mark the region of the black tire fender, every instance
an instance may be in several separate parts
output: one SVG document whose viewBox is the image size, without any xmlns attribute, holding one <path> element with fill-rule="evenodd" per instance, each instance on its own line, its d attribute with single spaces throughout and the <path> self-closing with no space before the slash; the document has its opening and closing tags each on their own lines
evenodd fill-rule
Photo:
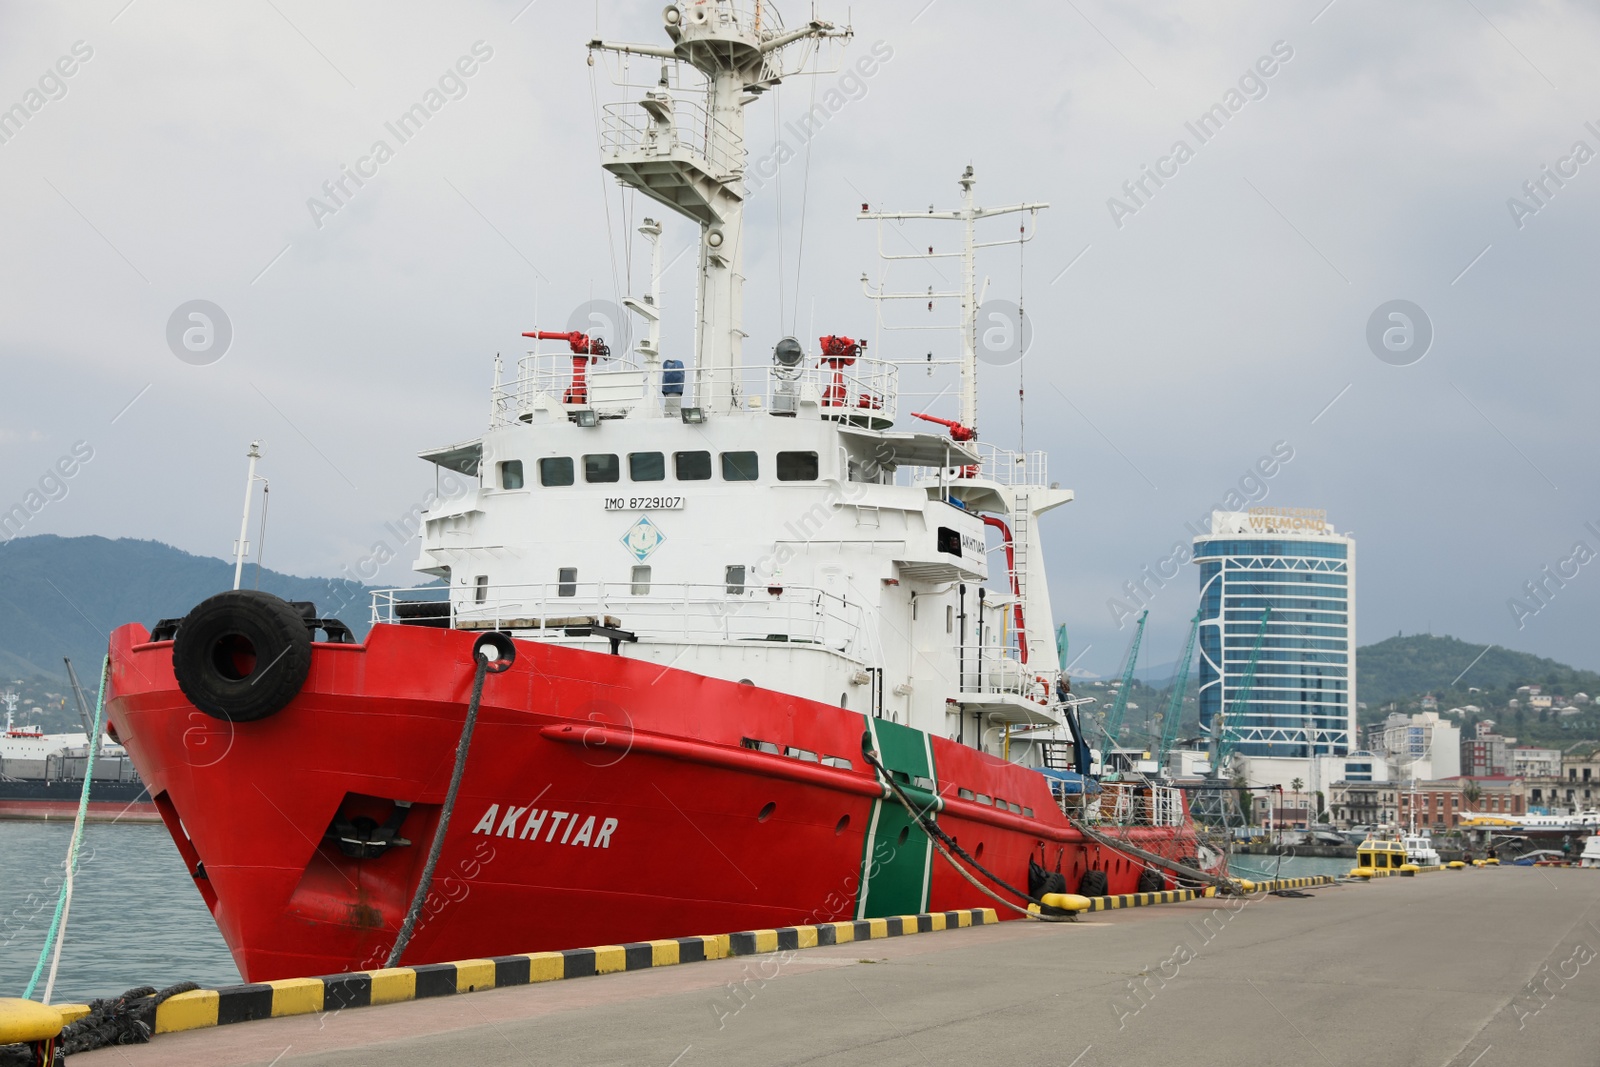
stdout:
<svg viewBox="0 0 1600 1067">
<path fill-rule="evenodd" d="M 1162 872 L 1153 868 L 1146 868 L 1141 872 L 1138 882 L 1137 890 L 1142 893 L 1153 892 L 1161 892 L 1167 889 L 1166 879 Z"/>
<path fill-rule="evenodd" d="M 180 622 L 173 646 L 173 670 L 182 692 L 197 709 L 216 718 L 234 722 L 256 721 L 275 714 L 293 700 L 305 682 L 311 664 L 311 633 L 301 612 L 279 597 L 253 590 L 233 590 L 203 600 Z"/>
<path fill-rule="evenodd" d="M 1098 870 L 1088 870 L 1081 876 L 1077 894 L 1088 897 L 1098 897 L 1107 895 L 1108 887 L 1108 879 L 1105 871 Z"/>
</svg>

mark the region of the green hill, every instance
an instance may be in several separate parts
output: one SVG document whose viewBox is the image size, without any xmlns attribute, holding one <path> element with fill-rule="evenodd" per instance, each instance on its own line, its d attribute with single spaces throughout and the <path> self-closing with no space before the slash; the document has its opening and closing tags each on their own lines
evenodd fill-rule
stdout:
<svg viewBox="0 0 1600 1067">
<path fill-rule="evenodd" d="M 204 598 L 232 587 L 233 566 L 224 560 L 193 555 L 156 541 L 44 535 L 14 539 L 0 546 L 0 672 L 8 678 L 61 677 L 63 656 L 71 656 L 85 682 L 96 677 L 111 629 L 132 621 L 151 626 L 160 618 L 182 616 Z M 338 617 L 361 636 L 369 629 L 368 587 L 342 579 L 301 578 L 263 569 L 258 587 L 288 599 L 316 601 L 321 615 Z M 255 586 L 254 567 L 246 567 L 245 584 Z"/>
<path fill-rule="evenodd" d="M 1443 702 L 1446 694 L 1459 695 L 1461 702 L 1484 704 L 1483 700 L 1469 700 L 1471 688 L 1497 694 L 1524 685 L 1541 684 L 1547 693 L 1571 694 L 1581 691 L 1600 696 L 1600 674 L 1510 649 L 1471 644 L 1449 636 L 1413 635 L 1395 637 L 1358 649 L 1358 697 L 1370 707 L 1416 698 L 1432 692 Z"/>
</svg>

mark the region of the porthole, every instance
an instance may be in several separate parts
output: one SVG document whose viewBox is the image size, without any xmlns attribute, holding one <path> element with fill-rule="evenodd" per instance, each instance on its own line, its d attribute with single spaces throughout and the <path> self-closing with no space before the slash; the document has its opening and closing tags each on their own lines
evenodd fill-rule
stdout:
<svg viewBox="0 0 1600 1067">
<path fill-rule="evenodd" d="M 835 832 L 836 836 L 843 834 L 848 827 L 850 822 L 850 816 L 845 813 L 838 821 L 835 828 Z"/>
<path fill-rule="evenodd" d="M 910 830 L 910 826 L 906 824 L 901 830 L 898 836 L 896 847 L 904 847 L 908 841 Z"/>
<path fill-rule="evenodd" d="M 769 802 L 762 807 L 757 816 L 759 822 L 765 823 L 771 816 L 775 810 L 775 802 Z"/>
<path fill-rule="evenodd" d="M 981 860 L 984 850 L 984 845 L 981 841 L 975 849 L 974 854 L 975 859 Z"/>
</svg>

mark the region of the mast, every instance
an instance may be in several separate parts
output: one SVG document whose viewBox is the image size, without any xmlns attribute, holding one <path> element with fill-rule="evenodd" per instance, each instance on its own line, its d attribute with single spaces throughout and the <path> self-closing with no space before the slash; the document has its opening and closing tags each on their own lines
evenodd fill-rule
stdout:
<svg viewBox="0 0 1600 1067">
<path fill-rule="evenodd" d="M 981 219 L 1026 211 L 1033 215 L 1050 206 L 1045 202 L 1031 202 L 995 208 L 980 208 L 975 205 L 974 188 L 976 181 L 973 169 L 969 164 L 958 181 L 962 189 L 962 208 L 952 211 L 900 212 L 874 212 L 864 203 L 859 219 L 879 221 L 878 240 L 880 258 L 886 261 L 961 258 L 961 278 L 959 291 L 894 293 L 872 290 L 866 276 L 862 277 L 863 290 L 868 297 L 877 301 L 902 299 L 925 300 L 959 297 L 961 310 L 959 329 L 961 340 L 960 373 L 960 425 L 977 433 L 977 320 L 979 297 L 976 285 L 976 251 L 1001 245 L 1021 244 L 1033 239 L 1033 232 L 1008 240 L 981 242 L 976 241 L 976 224 Z M 936 253 L 930 245 L 928 253 L 889 254 L 883 250 L 883 220 L 916 220 L 955 221 L 962 224 L 961 252 Z"/>
<path fill-rule="evenodd" d="M 782 56 L 792 45 L 852 36 L 852 30 L 814 19 L 795 31 L 784 30 L 771 6 L 737 0 L 693 0 L 664 9 L 663 20 L 670 47 L 591 40 L 589 50 L 653 57 L 690 65 L 707 79 L 702 102 L 674 99 L 666 64 L 659 84 L 638 103 L 607 105 L 602 132 L 602 165 L 619 179 L 699 224 L 701 231 L 697 293 L 695 376 L 697 403 L 708 413 L 726 414 L 738 409 L 741 400 L 743 219 L 746 159 L 744 107 L 799 68 L 810 53 L 805 47 L 792 69 L 786 69 Z"/>
<path fill-rule="evenodd" d="M 247 531 L 250 514 L 251 496 L 255 479 L 256 464 L 261 455 L 260 441 L 252 441 L 247 454 L 249 461 L 239 539 L 234 544 L 235 558 L 235 568 L 233 589 L 238 590 L 241 585 L 243 559 L 249 552 L 249 543 L 247 539 Z"/>
</svg>

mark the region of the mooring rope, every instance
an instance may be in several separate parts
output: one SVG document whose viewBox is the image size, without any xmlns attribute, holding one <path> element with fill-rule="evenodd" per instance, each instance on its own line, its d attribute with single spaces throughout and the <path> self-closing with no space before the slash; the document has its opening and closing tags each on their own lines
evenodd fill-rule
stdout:
<svg viewBox="0 0 1600 1067">
<path fill-rule="evenodd" d="M 884 768 L 868 745 L 863 744 L 863 756 L 880 774 L 893 793 L 944 859 L 967 881 L 990 898 L 1025 917 L 1045 921 L 1060 921 L 1074 917 L 1050 915 L 1032 912 L 1005 899 L 980 882 L 951 855 L 952 849 L 987 877 L 1008 891 L 1042 908 L 1046 906 L 1041 899 L 1017 889 L 986 869 L 973 857 L 968 854 L 933 821 L 925 818 L 925 811 L 919 811 L 910 801 L 894 780 L 892 774 Z"/>
<path fill-rule="evenodd" d="M 490 661 L 482 651 L 475 650 L 476 670 L 467 713 L 458 744 L 450 782 L 422 875 L 385 967 L 396 967 L 413 934 L 431 886 L 453 811 L 464 771 Z"/>
<path fill-rule="evenodd" d="M 1107 847 L 1124 852 L 1131 856 L 1146 861 L 1146 864 L 1162 868 L 1189 879 L 1213 885 L 1224 894 L 1239 893 L 1239 886 L 1230 878 L 1218 876 L 1145 850 L 1123 839 L 1101 834 L 1086 823 L 1068 817 L 1068 822 L 1086 836 Z"/>
<path fill-rule="evenodd" d="M 104 703 L 109 677 L 109 655 L 105 655 L 91 734 L 89 738 L 84 777 L 74 828 L 65 862 L 65 874 L 52 920 L 38 960 L 23 994 L 23 999 L 30 999 L 48 960 L 49 972 L 41 1002 L 49 1005 L 59 965 L 61 950 L 73 892 L 76 866 L 86 820 L 94 768 L 100 745 L 99 740 L 103 727 Z"/>
</svg>

